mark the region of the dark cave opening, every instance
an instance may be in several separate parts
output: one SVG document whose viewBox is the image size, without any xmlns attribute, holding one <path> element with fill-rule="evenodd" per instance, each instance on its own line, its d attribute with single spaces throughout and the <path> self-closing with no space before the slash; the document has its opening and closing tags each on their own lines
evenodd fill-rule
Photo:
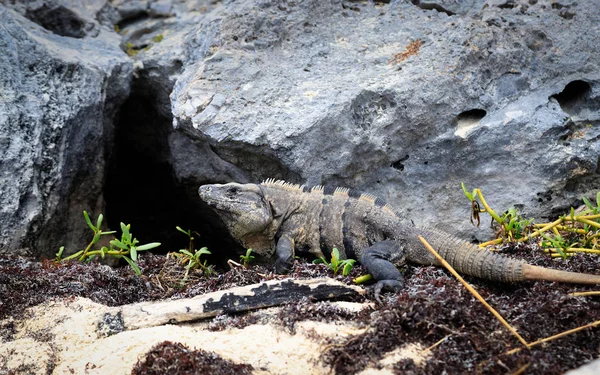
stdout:
<svg viewBox="0 0 600 375">
<path fill-rule="evenodd" d="M 36 9 L 28 9 L 25 14 L 25 17 L 36 23 L 51 32 L 61 36 L 76 38 L 84 38 L 89 31 L 85 29 L 91 27 L 77 13 L 65 6 L 54 6 L 43 4 L 42 6 Z"/>
<path fill-rule="evenodd" d="M 177 244 L 185 247 L 185 237 L 178 240 L 165 229 L 173 224 L 183 226 L 189 221 L 176 207 L 186 202 L 172 202 L 182 197 L 177 186 L 173 183 L 172 170 L 168 160 L 169 154 L 167 119 L 162 118 L 150 104 L 151 98 L 133 95 L 123 105 L 115 129 L 113 153 L 109 162 L 105 186 L 106 214 L 109 228 L 119 228 L 119 222 L 130 223 L 132 232 L 142 243 L 157 241 L 163 243 L 162 250 L 169 250 L 165 244 Z"/>
<path fill-rule="evenodd" d="M 109 228 L 118 230 L 120 223 L 131 224 L 131 233 L 142 243 L 161 242 L 161 246 L 151 251 L 158 253 L 177 251 L 188 246 L 188 237 L 175 229 L 176 225 L 196 233 L 195 238 L 196 249 L 207 246 L 212 253 L 208 259 L 210 264 L 223 265 L 227 257 L 236 256 L 235 252 L 241 250 L 232 241 L 214 213 L 200 201 L 197 193 L 198 183 L 194 181 L 178 181 L 172 168 L 169 136 L 173 131 L 172 120 L 160 115 L 155 106 L 153 97 L 138 94 L 134 92 L 123 105 L 115 125 L 114 144 L 107 171 L 104 191 L 105 203 L 105 215 Z"/>
</svg>

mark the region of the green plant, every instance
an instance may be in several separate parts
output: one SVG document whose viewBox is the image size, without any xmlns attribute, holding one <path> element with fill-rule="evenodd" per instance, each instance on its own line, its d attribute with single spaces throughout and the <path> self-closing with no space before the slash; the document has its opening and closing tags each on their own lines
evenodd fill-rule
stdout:
<svg viewBox="0 0 600 375">
<path fill-rule="evenodd" d="M 173 255 L 181 259 L 182 263 L 187 263 L 185 266 L 186 272 L 183 281 L 187 280 L 190 271 L 197 268 L 201 269 L 204 274 L 209 275 L 213 273 L 212 265 L 208 265 L 206 260 L 202 260 L 200 259 L 202 255 L 209 255 L 212 253 L 205 247 L 196 250 L 194 245 L 195 239 L 192 234 L 198 232 L 192 232 L 189 230 L 184 230 L 180 227 L 176 226 L 177 230 L 187 235 L 189 239 L 188 249 L 180 249 L 178 253 L 173 253 Z"/>
<path fill-rule="evenodd" d="M 534 224 L 532 219 L 525 219 L 519 215 L 515 208 L 511 208 L 501 216 L 497 215 L 486 202 L 480 189 L 474 189 L 472 193 L 468 191 L 463 183 L 461 187 L 466 197 L 471 201 L 472 209 L 471 222 L 475 218 L 479 225 L 479 213 L 488 212 L 500 226 L 500 237 L 494 240 L 483 243 L 478 246 L 482 247 L 500 244 L 507 241 L 525 242 L 537 237 L 541 237 L 539 243 L 542 248 L 553 257 L 561 257 L 565 258 L 580 253 L 589 253 L 600 254 L 600 192 L 597 193 L 595 205 L 585 197 L 581 198 L 587 208 L 578 213 L 572 206 L 569 214 L 561 216 L 553 222 L 540 224 Z M 477 199 L 479 199 L 484 209 L 480 209 Z"/>
<path fill-rule="evenodd" d="M 132 236 L 129 224 L 120 223 L 122 234 L 120 239 L 114 239 L 109 242 L 110 247 L 103 246 L 99 249 L 91 249 L 100 240 L 102 235 L 110 235 L 116 233 L 115 231 L 109 231 L 105 232 L 101 230 L 103 215 L 99 215 L 95 225 L 93 225 L 87 212 L 83 211 L 84 218 L 87 224 L 94 233 L 93 237 L 86 248 L 64 258 L 61 257 L 65 249 L 63 245 L 56 255 L 56 262 L 66 261 L 78 258 L 81 261 L 90 261 L 99 255 L 103 258 L 108 255 L 117 258 L 122 258 L 129 264 L 136 274 L 141 275 L 141 270 L 137 264 L 139 251 L 146 251 L 160 246 L 160 243 L 154 242 L 142 245 L 138 245 L 139 241 Z"/>
<path fill-rule="evenodd" d="M 212 266 L 207 265 L 207 260 L 202 261 L 200 258 L 203 255 L 209 255 L 212 253 L 206 248 L 208 247 L 204 247 L 196 250 L 192 253 L 185 249 L 180 249 L 179 252 L 184 255 L 181 257 L 187 264 L 185 267 L 188 271 L 196 268 L 200 268 L 206 274 L 212 274 Z M 186 276 L 187 278 L 187 271 Z"/>
<path fill-rule="evenodd" d="M 552 237 L 542 232 L 540 235 L 546 240 L 540 243 L 542 247 L 547 248 L 552 248 L 556 252 L 562 257 L 566 260 L 567 254 L 567 250 L 572 246 L 559 234 Z"/>
<path fill-rule="evenodd" d="M 512 207 L 507 211 L 505 212 L 501 218 L 503 222 L 502 228 L 504 236 L 509 240 L 512 241 L 525 236 L 530 232 L 533 226 L 533 218 L 526 219 L 519 215 L 517 208 Z"/>
<path fill-rule="evenodd" d="M 587 208 L 588 209 L 581 213 L 584 214 L 588 214 L 590 213 L 594 215 L 598 214 L 600 210 L 600 192 L 598 192 L 596 196 L 596 206 L 593 205 L 586 197 L 582 197 L 582 199 L 584 203 Z"/>
<path fill-rule="evenodd" d="M 333 248 L 331 255 L 331 262 L 328 262 L 323 258 L 313 260 L 313 264 L 326 264 L 333 272 L 336 276 L 341 269 L 342 271 L 342 275 L 348 275 L 356 261 L 357 260 L 349 259 L 340 260 L 339 251 L 337 248 Z"/>
<path fill-rule="evenodd" d="M 163 39 L 164 38 L 163 34 L 159 34 L 155 36 L 152 39 L 153 42 L 156 43 L 160 43 Z"/>
<path fill-rule="evenodd" d="M 240 255 L 240 259 L 241 259 L 245 268 L 248 268 L 249 266 L 250 261 L 255 258 L 255 257 L 251 255 L 251 254 L 253 250 L 250 248 L 249 250 L 248 248 L 245 255 Z"/>
</svg>

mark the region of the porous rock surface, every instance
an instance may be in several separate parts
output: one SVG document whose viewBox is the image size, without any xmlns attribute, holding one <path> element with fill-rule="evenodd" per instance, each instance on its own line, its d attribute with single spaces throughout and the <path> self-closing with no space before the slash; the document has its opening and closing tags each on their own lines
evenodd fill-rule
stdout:
<svg viewBox="0 0 600 375">
<path fill-rule="evenodd" d="M 266 177 L 283 178 L 299 183 L 339 185 L 362 189 L 383 197 L 416 222 L 438 224 L 468 239 L 475 231 L 468 222 L 468 205 L 459 184 L 482 188 L 495 208 L 518 207 L 527 215 L 539 218 L 561 212 L 585 195 L 594 196 L 598 188 L 599 118 L 599 32 L 600 9 L 592 3 L 564 1 L 395 1 L 389 2 L 329 1 L 258 1 L 224 2 L 203 17 L 187 41 L 187 61 L 171 95 L 174 124 L 193 140 L 210 143 L 212 150 L 253 182 Z"/>
<path fill-rule="evenodd" d="M 129 93 L 133 63 L 119 47 L 119 38 L 111 28 L 101 26 L 94 18 L 99 1 L 70 2 L 0 1 L 0 251 L 14 252 L 19 249 L 27 249 L 52 257 L 60 245 L 79 245 L 84 231 L 88 230 L 82 215 L 83 210 L 99 212 L 103 206 L 103 191 L 106 159 L 111 150 L 113 117 Z"/>
</svg>

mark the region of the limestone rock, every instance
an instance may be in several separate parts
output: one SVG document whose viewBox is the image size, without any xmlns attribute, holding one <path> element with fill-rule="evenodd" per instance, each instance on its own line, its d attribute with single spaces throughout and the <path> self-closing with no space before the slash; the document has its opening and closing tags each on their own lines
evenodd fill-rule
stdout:
<svg viewBox="0 0 600 375">
<path fill-rule="evenodd" d="M 30 19 L 0 4 L 0 44 L 1 48 L 0 63 L 0 251 L 13 251 L 20 248 L 30 248 L 40 254 L 52 257 L 60 245 L 79 245 L 84 232 L 89 230 L 83 220 L 82 211 L 87 210 L 98 214 L 103 207 L 104 163 L 111 150 L 113 117 L 129 91 L 133 66 L 127 57 L 118 47 L 118 40 L 114 33 L 86 16 L 51 1 L 34 11 L 21 8 L 24 3 L 15 4 L 15 9 L 20 10 Z"/>
<path fill-rule="evenodd" d="M 310 1 L 303 2 L 243 1 L 217 7 L 201 21 L 187 41 L 188 59 L 171 95 L 175 125 L 196 141 L 208 142 L 219 157 L 243 170 L 250 181 L 257 181 L 267 177 L 284 178 L 301 183 L 339 185 L 362 189 L 383 197 L 416 222 L 438 224 L 467 238 L 477 231 L 468 222 L 469 206 L 461 191 L 460 183 L 482 188 L 493 206 L 500 210 L 516 205 L 525 215 L 543 220 L 546 216 L 562 212 L 585 195 L 594 196 L 598 188 L 599 118 L 599 49 L 597 44 L 600 9 L 590 4 L 579 2 L 558 7 L 547 2 L 514 2 L 476 1 L 448 12 L 437 9 L 456 2 L 420 2 L 420 7 L 405 1 L 384 2 Z M 568 9 L 574 16 L 567 16 L 560 9 Z"/>
</svg>

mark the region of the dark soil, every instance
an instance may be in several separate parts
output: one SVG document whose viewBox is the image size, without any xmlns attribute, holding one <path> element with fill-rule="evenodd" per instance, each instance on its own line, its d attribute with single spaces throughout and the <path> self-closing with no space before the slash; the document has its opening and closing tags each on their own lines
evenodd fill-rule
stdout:
<svg viewBox="0 0 600 375">
<path fill-rule="evenodd" d="M 251 375 L 253 368 L 250 364 L 237 364 L 233 362 L 222 358 L 216 354 L 199 349 L 193 350 L 180 343 L 174 343 L 169 341 L 165 341 L 156 345 L 147 353 L 143 359 L 138 361 L 133 370 L 131 375 L 161 375 L 165 374 L 176 375 L 212 374 L 217 375 Z"/>
<path fill-rule="evenodd" d="M 417 342 L 426 347 L 436 344 L 423 367 L 418 367 L 409 359 L 400 361 L 393 366 L 397 374 L 475 373 L 498 374 L 512 373 L 525 367 L 528 374 L 560 374 L 596 358 L 600 348 L 600 333 L 597 328 L 590 328 L 511 355 L 505 352 L 522 346 L 458 281 L 443 269 L 432 267 L 409 267 L 405 274 L 405 288 L 398 294 L 384 294 L 383 303 L 357 313 L 347 312 L 327 302 L 314 302 L 306 299 L 282 307 L 276 319 L 284 330 L 294 334 L 296 322 L 308 319 L 322 321 L 351 321 L 369 328 L 365 333 L 342 341 L 331 341 L 321 358 L 338 374 L 351 374 L 373 365 L 386 354 L 410 342 Z M 99 303 L 113 306 L 147 300 L 181 298 L 282 277 L 309 278 L 332 275 L 326 266 L 296 261 L 290 276 L 274 275 L 272 266 L 253 266 L 249 269 L 237 268 L 211 275 L 193 274 L 186 286 L 181 286 L 180 281 L 185 271 L 181 265 L 158 255 L 145 254 L 140 262 L 144 276 L 138 277 L 127 267 L 113 268 L 93 262 L 86 264 L 74 262 L 58 266 L 50 261 L 40 262 L 14 257 L 0 258 L 0 319 L 11 315 L 17 320 L 24 309 L 55 297 L 82 296 Z M 600 297 L 570 297 L 569 293 L 599 288 L 543 282 L 526 282 L 514 285 L 494 283 L 467 277 L 467 281 L 529 342 L 556 334 L 600 319 Z M 137 365 L 143 373 L 151 373 L 159 358 L 171 356 L 174 360 L 165 364 L 172 367 L 156 367 L 158 373 L 200 373 L 190 368 L 201 368 L 204 359 L 211 358 L 212 354 L 188 349 L 178 344 L 162 343 Z M 553 260 L 529 246 L 520 245 L 504 248 L 504 252 L 511 256 L 527 260 L 530 264 L 578 272 L 599 273 L 600 258 L 592 255 L 580 255 L 567 260 Z M 232 316 L 222 315 L 212 319 L 208 329 L 221 330 L 230 327 L 242 328 L 250 324 L 264 323 L 258 314 L 240 314 Z M 217 360 L 220 373 L 241 373 L 249 368 L 226 372 L 238 365 Z M 347 283 L 365 271 L 357 265 L 348 277 L 335 277 Z M 15 328 L 10 325 L 0 327 L 3 340 L 10 340 Z M 373 301 L 371 287 L 363 300 Z"/>
</svg>

